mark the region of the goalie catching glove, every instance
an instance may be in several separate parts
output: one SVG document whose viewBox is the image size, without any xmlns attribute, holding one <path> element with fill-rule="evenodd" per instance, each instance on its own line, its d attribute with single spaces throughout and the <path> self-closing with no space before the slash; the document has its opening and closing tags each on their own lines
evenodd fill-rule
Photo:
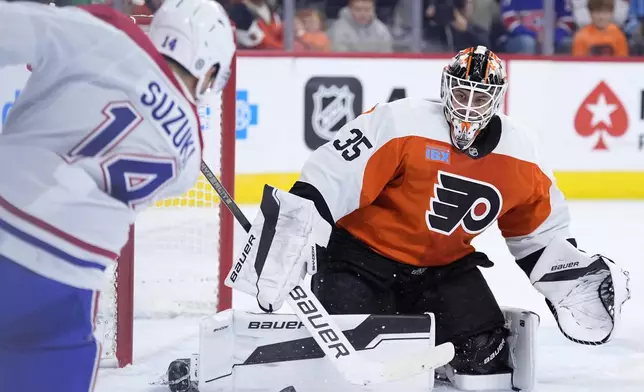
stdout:
<svg viewBox="0 0 644 392">
<path fill-rule="evenodd" d="M 301 282 L 307 273 L 316 274 L 318 253 L 327 245 L 331 232 L 331 225 L 320 216 L 313 202 L 290 193 L 265 185 L 259 211 L 252 225 L 242 249 L 234 261 L 234 265 L 225 282 L 227 286 L 255 296 L 261 309 L 268 313 L 280 309 L 290 291 Z"/>
<path fill-rule="evenodd" d="M 530 274 L 530 280 L 534 287 L 546 297 L 546 301 L 556 320 L 562 333 L 573 342 L 589 345 L 598 345 L 608 342 L 612 337 L 620 321 L 622 305 L 630 298 L 629 281 L 628 273 L 617 266 L 613 261 L 602 255 L 589 256 L 575 248 L 572 244 L 563 239 L 555 239 L 547 246 Z"/>
</svg>

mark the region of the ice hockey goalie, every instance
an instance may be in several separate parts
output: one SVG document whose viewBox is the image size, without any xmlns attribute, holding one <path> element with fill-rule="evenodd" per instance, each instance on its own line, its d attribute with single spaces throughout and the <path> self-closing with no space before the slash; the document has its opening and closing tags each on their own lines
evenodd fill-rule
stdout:
<svg viewBox="0 0 644 392">
<path fill-rule="evenodd" d="M 378 105 L 342 127 L 336 138 L 315 151 L 303 167 L 301 176 L 288 193 L 267 186 L 250 234 L 258 243 L 243 255 L 250 271 L 236 287 L 255 295 L 261 308 L 270 312 L 280 308 L 290 290 L 297 285 L 315 262 L 312 290 L 331 315 L 422 315 L 431 312 L 435 317 L 435 343 L 452 342 L 457 350 L 454 359 L 441 372 L 457 388 L 467 390 L 503 389 L 530 390 L 534 385 L 534 335 L 539 321 L 535 314 L 519 309 L 501 309 L 479 269 L 493 266 L 491 259 L 471 246 L 472 239 L 496 222 L 509 249 L 535 289 L 544 296 L 565 337 L 580 344 L 601 345 L 611 338 L 620 319 L 622 305 L 629 297 L 628 274 L 605 256 L 587 254 L 577 249 L 576 241 L 569 228 L 570 218 L 566 204 L 551 172 L 540 158 L 534 134 L 500 112 L 508 81 L 501 60 L 488 49 L 480 46 L 460 51 L 443 70 L 440 103 L 411 98 Z M 332 228 L 330 236 L 311 242 L 321 221 Z"/>
</svg>

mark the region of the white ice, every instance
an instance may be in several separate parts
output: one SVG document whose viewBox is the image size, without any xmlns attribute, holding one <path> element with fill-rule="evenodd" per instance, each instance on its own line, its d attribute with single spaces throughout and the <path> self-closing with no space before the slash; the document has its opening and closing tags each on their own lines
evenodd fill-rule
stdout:
<svg viewBox="0 0 644 392">
<path fill-rule="evenodd" d="M 573 231 L 581 248 L 592 254 L 601 253 L 611 258 L 630 271 L 632 298 L 624 307 L 622 328 L 611 342 L 603 346 L 591 347 L 574 344 L 561 335 L 541 296 L 531 287 L 526 277 L 516 266 L 496 228 L 490 229 L 474 240 L 478 250 L 485 252 L 496 264 L 494 268 L 483 270 L 501 305 L 520 307 L 536 311 L 541 317 L 536 392 L 644 392 L 644 298 L 641 293 L 644 288 L 644 202 L 585 202 L 575 201 L 570 203 L 573 220 Z M 168 319 L 147 319 L 135 320 L 134 341 L 134 364 L 122 369 L 100 369 L 95 392 L 155 392 L 168 391 L 167 387 L 149 385 L 163 373 L 171 361 L 197 351 L 198 318 L 181 316 Z M 233 307 L 258 311 L 253 299 L 242 295 L 235 295 Z M 256 207 L 244 207 L 244 212 L 252 219 L 256 212 Z M 243 230 L 237 225 L 235 239 L 237 243 L 243 239 Z M 181 269 L 174 269 L 167 274 L 177 274 Z M 436 391 L 447 391 L 445 387 L 437 387 Z"/>
</svg>

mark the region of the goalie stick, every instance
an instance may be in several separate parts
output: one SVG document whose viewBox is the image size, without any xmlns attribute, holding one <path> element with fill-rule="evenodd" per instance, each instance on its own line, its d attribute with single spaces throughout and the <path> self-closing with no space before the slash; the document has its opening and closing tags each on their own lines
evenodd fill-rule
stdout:
<svg viewBox="0 0 644 392">
<path fill-rule="evenodd" d="M 296 315 L 302 322 L 313 337 L 325 355 L 349 383 L 357 385 L 365 385 L 383 383 L 403 379 L 423 373 L 444 365 L 451 361 L 454 356 L 454 346 L 448 342 L 435 347 L 429 347 L 421 350 L 415 354 L 393 359 L 385 363 L 366 360 L 359 354 L 308 287 L 299 285 L 292 290 L 287 298 L 287 302 Z M 227 191 L 206 163 L 202 161 L 201 166 L 202 173 L 246 232 L 250 232 L 251 224 Z"/>
</svg>

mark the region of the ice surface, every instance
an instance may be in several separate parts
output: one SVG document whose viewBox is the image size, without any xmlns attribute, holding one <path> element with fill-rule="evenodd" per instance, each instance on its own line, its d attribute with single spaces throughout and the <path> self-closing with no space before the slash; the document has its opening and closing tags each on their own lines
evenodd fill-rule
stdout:
<svg viewBox="0 0 644 392">
<path fill-rule="evenodd" d="M 475 245 L 496 263 L 495 268 L 483 270 L 501 305 L 527 308 L 541 315 L 536 392 L 644 392 L 644 300 L 641 293 L 644 288 L 644 202 L 574 202 L 570 203 L 573 225 L 572 229 L 580 248 L 590 253 L 601 253 L 611 258 L 631 272 L 632 299 L 624 306 L 623 325 L 616 337 L 607 345 L 595 347 L 581 346 L 568 341 L 560 333 L 541 296 L 532 289 L 526 277 L 516 266 L 496 228 L 490 229 L 476 239 Z M 155 392 L 168 391 L 167 387 L 151 385 L 165 370 L 171 361 L 197 351 L 198 343 L 198 318 L 176 318 L 163 320 L 147 319 L 135 320 L 134 343 L 134 365 L 121 369 L 100 369 L 95 392 Z M 235 295 L 234 307 L 258 311 L 253 299 L 243 295 Z M 256 212 L 256 207 L 245 207 L 244 212 L 252 219 Z M 243 240 L 243 230 L 237 225 L 235 242 Z M 435 391 L 447 391 L 451 388 L 436 386 Z M 177 271 L 167 271 L 170 276 Z"/>
</svg>

